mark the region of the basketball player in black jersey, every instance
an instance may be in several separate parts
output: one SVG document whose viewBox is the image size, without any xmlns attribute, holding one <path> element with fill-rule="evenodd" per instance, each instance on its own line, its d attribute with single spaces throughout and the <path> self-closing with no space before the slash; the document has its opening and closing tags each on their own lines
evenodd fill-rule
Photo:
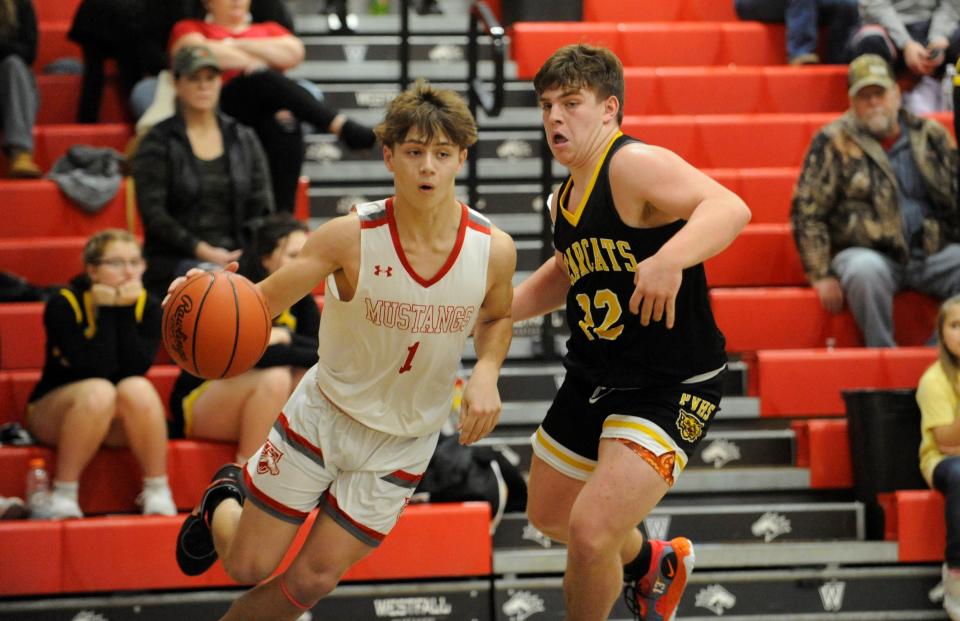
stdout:
<svg viewBox="0 0 960 621">
<path fill-rule="evenodd" d="M 750 211 L 741 199 L 668 150 L 640 142 L 621 133 L 624 85 L 621 61 L 608 50 L 580 44 L 561 48 L 546 61 L 534 80 L 547 139 L 554 157 L 570 171 L 551 199 L 555 255 L 515 289 L 512 315 L 515 322 L 565 306 L 570 335 L 564 359 L 567 376 L 533 441 L 535 454 L 531 468 L 528 510 L 530 521 L 547 535 L 569 545 L 564 586 L 568 621 L 606 620 L 625 579 L 628 606 L 644 621 L 672 620 L 694 561 L 692 542 L 680 536 L 670 541 L 645 541 L 637 527 L 671 487 L 717 413 L 726 361 L 724 338 L 716 326 L 709 304 L 702 262 L 724 249 L 750 220 Z"/>
</svg>

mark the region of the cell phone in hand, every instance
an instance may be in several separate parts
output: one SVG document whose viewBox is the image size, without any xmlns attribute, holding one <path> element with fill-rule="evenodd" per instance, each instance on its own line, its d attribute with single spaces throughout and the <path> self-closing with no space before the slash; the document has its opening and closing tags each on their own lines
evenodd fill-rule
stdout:
<svg viewBox="0 0 960 621">
<path fill-rule="evenodd" d="M 933 48 L 928 50 L 928 58 L 930 61 L 939 62 L 942 60 L 944 53 L 944 48 L 938 48 Z"/>
</svg>

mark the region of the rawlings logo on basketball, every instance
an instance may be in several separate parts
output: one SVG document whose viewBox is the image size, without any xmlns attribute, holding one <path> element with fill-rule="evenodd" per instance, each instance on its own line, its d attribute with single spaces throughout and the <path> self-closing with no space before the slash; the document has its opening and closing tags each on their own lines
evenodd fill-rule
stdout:
<svg viewBox="0 0 960 621">
<path fill-rule="evenodd" d="M 193 309 L 193 303 L 192 298 L 188 295 L 184 295 L 180 297 L 180 302 L 173 311 L 173 321 L 171 326 L 169 342 L 175 354 L 182 360 L 186 360 L 187 357 L 184 348 L 184 343 L 189 338 L 183 328 L 184 317 Z"/>
<path fill-rule="evenodd" d="M 279 468 L 278 463 L 284 455 L 268 440 L 264 445 L 259 456 L 257 467 L 257 474 L 264 474 L 279 475 Z"/>
</svg>

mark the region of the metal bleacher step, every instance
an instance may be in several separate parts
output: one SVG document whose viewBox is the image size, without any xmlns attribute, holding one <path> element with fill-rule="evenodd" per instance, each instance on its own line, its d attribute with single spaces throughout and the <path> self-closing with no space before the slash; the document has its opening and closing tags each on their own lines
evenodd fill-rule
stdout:
<svg viewBox="0 0 960 621">
<path fill-rule="evenodd" d="M 844 564 L 856 565 L 877 564 L 894 564 L 898 562 L 897 542 L 875 541 L 833 541 L 793 542 L 772 544 L 756 543 L 696 543 L 697 567 L 701 569 L 732 568 L 763 568 L 801 566 L 822 566 Z M 494 573 L 512 575 L 558 573 L 563 573 L 566 560 L 566 551 L 562 546 L 539 550 L 503 549 L 494 551 L 493 567 Z"/>
<path fill-rule="evenodd" d="M 790 503 L 760 502 L 762 497 L 740 502 L 738 496 L 730 496 L 724 504 L 678 503 L 660 503 L 644 521 L 645 532 L 652 538 L 667 540 L 679 535 L 685 536 L 698 543 L 719 544 L 766 544 L 774 547 L 786 543 L 800 544 L 829 541 L 863 541 L 865 534 L 864 506 L 858 502 L 800 502 Z M 548 540 L 532 526 L 525 513 L 512 513 L 504 516 L 494 536 L 494 550 L 537 550 L 562 548 L 562 545 Z"/>
<path fill-rule="evenodd" d="M 372 123 L 378 122 L 382 119 L 386 105 L 400 92 L 398 81 L 389 82 L 337 83 L 318 83 L 326 103 L 352 117 Z M 492 117 L 488 116 L 481 110 L 478 114 L 478 122 L 482 131 L 492 128 L 517 127 L 540 131 L 541 120 L 536 96 L 531 82 L 522 80 L 505 81 L 503 105 L 499 115 Z M 465 75 L 449 81 L 434 81 L 435 85 L 454 90 L 466 99 L 466 79 Z M 355 72 L 366 72 L 366 64 L 362 69 L 351 67 Z"/>
<path fill-rule="evenodd" d="M 320 619 L 363 621 L 381 621 L 385 619 L 442 619 L 472 621 L 490 621 L 491 580 L 483 579 L 423 581 L 407 584 L 344 584 L 316 604 L 301 620 Z M 150 593 L 60 598 L 40 600 L 0 601 L 0 621 L 47 621 L 66 619 L 77 621 L 155 621 L 178 619 L 193 621 L 212 621 L 220 618 L 244 589 L 167 593 Z"/>
<path fill-rule="evenodd" d="M 738 571 L 699 571 L 703 566 L 698 550 L 697 571 L 693 572 L 676 616 L 684 621 L 702 621 L 720 619 L 727 621 L 908 621 L 947 618 L 943 610 L 938 568 L 929 566 L 903 567 L 789 569 Z M 522 578 L 498 580 L 494 590 L 494 611 L 498 620 L 515 619 L 515 611 L 537 611 L 536 619 L 561 619 L 563 614 L 562 578 Z M 633 618 L 621 598 L 608 618 L 612 621 L 625 621 Z"/>
<path fill-rule="evenodd" d="M 790 429 L 773 430 L 763 429 L 724 429 L 722 425 L 715 425 L 690 459 L 689 463 L 680 481 L 689 476 L 699 477 L 707 484 L 718 479 L 726 467 L 733 476 L 741 475 L 748 466 L 758 469 L 790 468 L 795 461 L 795 433 Z M 478 442 L 478 446 L 486 446 L 505 453 L 524 472 L 528 471 L 532 455 L 531 436 L 540 420 L 522 426 L 504 418 L 502 414 L 500 424 L 492 433 Z M 516 410 L 535 407 L 526 402 L 523 406 L 516 406 Z M 544 403 L 539 407 L 545 412 L 548 404 Z"/>
<path fill-rule="evenodd" d="M 308 141 L 307 158 L 303 166 L 303 174 L 309 177 L 313 184 L 329 183 L 341 186 L 354 186 L 360 184 L 391 186 L 392 179 L 383 162 L 381 150 L 354 151 L 340 147 L 331 136 L 311 135 Z M 493 180 L 512 183 L 537 183 L 541 174 L 541 164 L 538 154 L 539 133 L 527 130 L 484 130 L 479 134 L 478 149 L 478 177 L 489 184 Z M 565 169 L 557 162 L 552 163 L 552 173 L 557 180 L 565 177 Z M 457 178 L 462 183 L 466 181 L 467 171 L 465 166 Z M 378 122 L 377 118 L 357 118 L 370 124 Z"/>
<path fill-rule="evenodd" d="M 479 199 L 474 207 L 491 219 L 494 224 L 512 236 L 539 235 L 543 227 L 541 190 L 539 184 L 527 183 L 487 184 L 478 186 Z M 387 180 L 375 185 L 364 185 L 357 183 L 349 186 L 317 185 L 308 190 L 312 220 L 311 226 L 316 226 L 331 218 L 346 214 L 352 205 L 393 195 L 393 188 Z M 458 186 L 458 199 L 469 204 L 465 185 Z M 335 169 L 336 164 L 327 164 Z M 340 148 L 330 144 L 335 150 Z"/>
</svg>

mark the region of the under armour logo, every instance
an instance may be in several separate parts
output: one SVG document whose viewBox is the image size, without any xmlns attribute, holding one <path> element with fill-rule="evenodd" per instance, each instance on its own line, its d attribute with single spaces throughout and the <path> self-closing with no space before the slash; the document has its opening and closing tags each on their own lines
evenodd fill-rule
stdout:
<svg viewBox="0 0 960 621">
<path fill-rule="evenodd" d="M 375 266 L 374 275 L 378 277 L 382 273 L 386 275 L 386 277 L 392 277 L 392 266 L 383 267 L 379 264 Z"/>
</svg>

